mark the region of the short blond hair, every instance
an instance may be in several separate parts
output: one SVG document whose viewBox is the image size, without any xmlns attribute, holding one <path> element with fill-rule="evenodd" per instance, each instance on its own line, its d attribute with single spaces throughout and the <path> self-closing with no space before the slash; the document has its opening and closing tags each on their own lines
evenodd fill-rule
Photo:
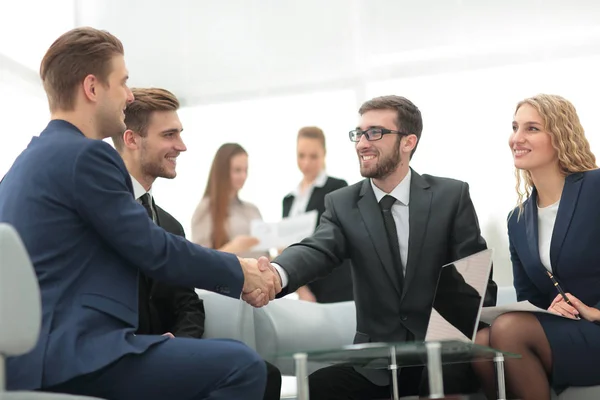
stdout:
<svg viewBox="0 0 600 400">
<path fill-rule="evenodd" d="M 126 129 L 131 130 L 144 138 L 147 134 L 147 129 L 152 113 L 156 111 L 176 111 L 180 108 L 180 103 L 175 95 L 166 89 L 154 88 L 132 88 L 132 93 L 135 99 L 132 103 L 128 105 L 125 111 L 125 121 Z M 123 133 L 112 137 L 113 144 L 120 153 L 124 147 L 124 142 Z"/>
<path fill-rule="evenodd" d="M 40 74 L 48 99 L 50 111 L 54 112 L 59 110 L 68 111 L 74 111 L 76 95 L 76 87 L 83 82 L 86 76 L 93 75 L 103 84 L 108 84 L 108 78 L 112 70 L 112 60 L 115 56 L 124 54 L 124 49 L 120 40 L 108 32 L 88 27 L 81 27 L 70 30 L 59 37 L 50 47 L 41 61 Z"/>
</svg>

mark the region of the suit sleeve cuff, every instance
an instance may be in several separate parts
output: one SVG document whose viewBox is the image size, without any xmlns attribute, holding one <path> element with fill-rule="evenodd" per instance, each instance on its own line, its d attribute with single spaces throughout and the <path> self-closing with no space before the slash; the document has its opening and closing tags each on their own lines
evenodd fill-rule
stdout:
<svg viewBox="0 0 600 400">
<path fill-rule="evenodd" d="M 289 279 L 286 271 L 279 265 L 275 263 L 271 263 L 272 266 L 276 269 L 280 276 L 281 280 L 281 285 L 282 289 L 285 288 L 288 284 Z"/>
</svg>

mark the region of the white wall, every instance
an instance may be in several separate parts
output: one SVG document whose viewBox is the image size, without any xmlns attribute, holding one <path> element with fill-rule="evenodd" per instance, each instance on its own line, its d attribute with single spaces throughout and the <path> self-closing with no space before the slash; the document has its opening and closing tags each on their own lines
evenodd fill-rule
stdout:
<svg viewBox="0 0 600 400">
<path fill-rule="evenodd" d="M 296 166 L 295 155 L 295 140 L 298 129 L 305 125 L 319 125 L 327 134 L 327 144 L 328 150 L 327 167 L 331 176 L 342 176 L 353 182 L 360 179 L 352 143 L 348 138 L 348 133 L 356 124 L 356 98 L 352 90 L 341 91 L 230 103 L 181 109 L 180 116 L 184 127 L 183 138 L 189 150 L 178 158 L 178 176 L 174 181 L 161 180 L 155 184 L 154 189 L 162 205 L 176 216 L 189 232 L 192 214 L 204 191 L 213 157 L 219 146 L 228 141 L 240 143 L 249 153 L 249 178 L 240 196 L 258 205 L 265 220 L 275 221 L 280 219 L 282 198 L 299 183 L 301 176 Z"/>
<path fill-rule="evenodd" d="M 373 96 L 392 93 L 404 95 L 414 101 L 421 109 L 424 120 L 424 130 L 422 140 L 413 160 L 413 166 L 417 171 L 464 180 L 470 184 L 471 194 L 478 213 L 483 233 L 490 246 L 495 248 L 495 277 L 503 284 L 510 284 L 512 280 L 505 221 L 508 213 L 516 203 L 514 172 L 508 141 L 515 105 L 521 99 L 541 92 L 559 94 L 572 101 L 576 106 L 593 151 L 600 151 L 600 119 L 597 112 L 597 95 L 600 91 L 600 83 L 596 77 L 600 62 L 600 56 L 567 60 L 536 63 L 491 69 L 376 83 L 368 86 L 367 96 Z"/>
<path fill-rule="evenodd" d="M 422 110 L 424 125 L 422 140 L 411 165 L 419 172 L 455 178 L 468 181 L 484 236 L 495 250 L 495 278 L 501 284 L 512 284 L 512 275 L 508 254 L 505 218 L 516 202 L 512 161 L 507 142 L 511 129 L 512 116 L 516 103 L 523 98 L 540 92 L 561 94 L 575 103 L 594 151 L 600 147 L 600 120 L 595 109 L 597 105 L 596 95 L 600 90 L 600 84 L 596 77 L 600 64 L 600 56 L 517 65 L 507 67 L 369 83 L 365 94 L 367 98 L 387 94 L 398 94 L 410 98 Z M 180 114 L 185 130 L 184 137 L 189 151 L 180 157 L 178 178 L 172 181 L 160 180 L 155 186 L 155 194 L 159 202 L 176 216 L 188 231 L 192 213 L 203 192 L 212 158 L 219 145 L 226 141 L 236 141 L 245 146 L 250 155 L 249 179 L 241 197 L 257 204 L 266 220 L 278 220 L 281 213 L 281 199 L 300 179 L 294 156 L 295 135 L 299 127 L 309 124 L 319 125 L 326 131 L 329 148 L 327 162 L 329 172 L 353 183 L 360 179 L 353 144 L 347 140 L 347 132 L 356 125 L 358 104 L 353 91 L 338 91 L 283 98 L 275 98 L 182 109 Z"/>
<path fill-rule="evenodd" d="M 327 10 L 313 0 L 285 12 L 276 1 L 230 5 L 175 1 L 166 9 L 155 0 L 141 11 L 141 2 L 58 0 L 50 5 L 38 0 L 0 1 L 0 113 L 3 125 L 0 131 L 0 175 L 4 173 L 33 136 L 47 124 L 48 111 L 35 74 L 46 48 L 60 34 L 73 26 L 87 23 L 116 33 L 124 40 L 133 85 L 165 86 L 188 102 L 210 103 L 227 98 L 229 102 L 185 108 L 180 111 L 189 151 L 180 157 L 178 179 L 158 181 L 154 192 L 161 204 L 181 221 L 188 232 L 192 213 L 203 192 L 212 158 L 219 145 L 226 141 L 239 141 L 250 152 L 250 176 L 241 196 L 259 206 L 266 220 L 277 220 L 281 213 L 281 199 L 301 179 L 295 164 L 295 134 L 302 125 L 320 125 L 328 135 L 328 171 L 353 183 L 360 179 L 353 146 L 346 133 L 356 125 L 358 104 L 370 97 L 386 94 L 406 95 L 422 109 L 425 132 L 412 164 L 417 171 L 468 180 L 485 238 L 496 251 L 496 279 L 503 285 L 512 281 L 507 252 L 505 218 L 515 200 L 511 158 L 506 144 L 516 101 L 540 92 L 562 94 L 576 104 L 594 151 L 599 147 L 597 106 L 600 29 L 598 22 L 600 7 L 597 1 L 579 0 L 577 8 L 557 0 L 537 0 L 493 2 L 433 0 L 421 3 L 395 0 L 336 2 Z M 131 30 L 131 15 L 142 16 L 148 23 Z"/>
<path fill-rule="evenodd" d="M 0 130 L 0 171 L 0 177 L 4 176 L 16 158 L 27 145 L 33 136 L 37 136 L 45 127 L 48 123 L 49 113 L 46 98 L 24 90 L 17 84 L 12 84 L 9 74 L 0 68 L 0 114 L 2 121 L 2 126 Z"/>
</svg>

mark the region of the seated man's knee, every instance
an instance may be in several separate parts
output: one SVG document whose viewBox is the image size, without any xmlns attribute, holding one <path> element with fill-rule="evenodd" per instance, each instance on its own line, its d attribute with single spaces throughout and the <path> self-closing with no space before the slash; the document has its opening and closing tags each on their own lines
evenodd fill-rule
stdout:
<svg viewBox="0 0 600 400">
<path fill-rule="evenodd" d="M 223 357 L 228 360 L 238 373 L 255 377 L 260 377 L 261 380 L 266 381 L 267 371 L 265 362 L 256 351 L 241 342 L 235 341 L 231 341 L 229 348 L 228 354 L 224 354 Z"/>
</svg>

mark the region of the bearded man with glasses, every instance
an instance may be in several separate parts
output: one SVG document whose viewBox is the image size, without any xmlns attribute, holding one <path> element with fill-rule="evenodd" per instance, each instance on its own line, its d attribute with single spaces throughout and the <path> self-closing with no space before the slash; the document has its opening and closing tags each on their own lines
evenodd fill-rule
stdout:
<svg viewBox="0 0 600 400">
<path fill-rule="evenodd" d="M 467 183 L 452 179 L 417 174 L 408 166 L 420 139 L 423 125 L 420 111 L 410 100 L 397 96 L 384 96 L 367 101 L 360 107 L 358 127 L 349 132 L 349 139 L 354 142 L 364 180 L 331 193 L 325 199 L 326 208 L 319 226 L 313 235 L 286 249 L 272 263 L 281 277 L 281 297 L 330 272 L 346 259 L 351 259 L 357 317 L 355 343 L 424 341 L 439 272 L 442 266 L 486 249 L 486 243 L 482 237 Z M 335 365 L 318 370 L 309 377 L 310 400 L 390 398 L 390 374 L 387 370 L 361 369 L 346 365 Z M 464 393 L 477 388 L 468 387 L 475 379 L 470 375 L 468 364 L 444 366 L 445 394 Z M 400 396 L 426 394 L 426 375 L 421 367 L 401 368 L 398 374 Z M 490 273 L 484 306 L 495 306 L 497 289 Z M 261 306 L 249 294 L 244 297 L 250 304 Z M 259 268 L 269 268 L 267 259 L 260 259 Z"/>
</svg>

